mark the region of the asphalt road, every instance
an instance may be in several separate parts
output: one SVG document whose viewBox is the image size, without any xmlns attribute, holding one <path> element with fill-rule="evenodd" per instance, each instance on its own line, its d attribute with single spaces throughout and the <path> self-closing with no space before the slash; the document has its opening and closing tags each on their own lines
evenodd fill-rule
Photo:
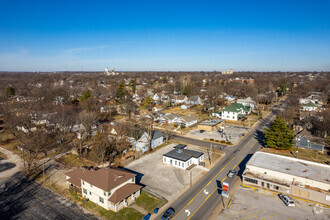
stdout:
<svg viewBox="0 0 330 220">
<path fill-rule="evenodd" d="M 182 196 L 171 205 L 176 211 L 175 219 L 206 219 L 221 200 L 219 186 L 220 188 L 223 181 L 231 183 L 234 179 L 227 178 L 227 173 L 232 169 L 236 169 L 239 176 L 244 171 L 246 163 L 262 144 L 262 131 L 265 126 L 269 124 L 270 121 L 274 119 L 274 115 L 271 112 L 257 127 L 253 129 L 235 146 L 227 146 L 222 149 L 227 155 L 213 168 L 199 181 Z M 182 142 L 203 146 L 209 146 L 210 142 L 201 141 L 188 138 L 185 138 L 181 137 L 174 137 L 174 139 L 180 138 Z M 229 187 L 229 194 L 230 192 L 230 185 Z"/>
<path fill-rule="evenodd" d="M 74 203 L 53 193 L 49 190 L 40 186 L 40 185 L 31 180 L 25 178 L 23 174 L 17 173 L 8 180 L 0 183 L 0 219 L 27 219 L 31 220 L 50 219 L 75 219 L 79 220 L 98 219 L 91 214 L 87 213 L 80 207 Z"/>
</svg>

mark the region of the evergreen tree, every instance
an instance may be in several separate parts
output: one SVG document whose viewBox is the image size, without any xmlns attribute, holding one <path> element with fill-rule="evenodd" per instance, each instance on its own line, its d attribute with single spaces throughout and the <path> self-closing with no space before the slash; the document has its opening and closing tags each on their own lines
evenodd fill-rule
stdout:
<svg viewBox="0 0 330 220">
<path fill-rule="evenodd" d="M 189 86 L 185 86 L 183 91 L 182 94 L 185 95 L 189 95 L 190 93 L 190 87 Z"/>
<path fill-rule="evenodd" d="M 149 96 L 148 96 L 144 99 L 143 104 L 143 106 L 148 109 L 150 109 L 152 107 L 153 99 Z"/>
<path fill-rule="evenodd" d="M 4 91 L 4 94 L 8 97 L 14 96 L 15 94 L 15 89 L 12 87 L 11 86 L 7 87 Z"/>
<path fill-rule="evenodd" d="M 83 95 L 80 100 L 83 101 L 91 97 L 91 93 L 90 90 L 86 90 L 84 94 Z"/>
<path fill-rule="evenodd" d="M 136 90 L 136 81 L 137 80 L 133 79 L 130 81 L 130 85 L 133 93 L 135 94 Z"/>
<path fill-rule="evenodd" d="M 292 130 L 288 127 L 284 119 L 283 119 L 278 116 L 274 121 L 271 126 L 270 129 L 266 127 L 266 131 L 264 133 L 265 139 L 265 143 L 267 147 L 284 150 L 288 150 L 292 147 L 293 143 L 294 134 Z"/>
<path fill-rule="evenodd" d="M 116 96 L 116 101 L 120 103 L 123 103 L 124 100 L 126 95 L 125 86 L 124 84 L 120 83 L 119 82 Z"/>
</svg>

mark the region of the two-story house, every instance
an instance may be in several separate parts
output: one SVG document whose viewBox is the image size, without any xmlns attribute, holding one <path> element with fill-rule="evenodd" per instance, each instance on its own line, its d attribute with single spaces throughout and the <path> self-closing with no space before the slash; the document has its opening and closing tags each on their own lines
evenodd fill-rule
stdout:
<svg viewBox="0 0 330 220">
<path fill-rule="evenodd" d="M 136 198 L 140 195 L 140 191 L 142 186 L 135 184 L 136 178 L 136 174 L 117 168 L 109 167 L 104 168 L 78 168 L 67 173 L 66 174 L 66 180 L 69 184 L 69 188 L 74 189 L 80 191 L 83 197 L 86 198 L 100 206 L 108 210 L 111 210 L 116 212 L 122 208 L 127 206 L 134 202 Z"/>
<path fill-rule="evenodd" d="M 225 107 L 222 111 L 222 116 L 221 114 L 222 119 L 227 120 L 232 120 L 236 121 L 240 119 L 251 112 L 251 108 L 243 105 L 244 104 L 237 103 L 233 103 L 229 106 Z"/>
</svg>

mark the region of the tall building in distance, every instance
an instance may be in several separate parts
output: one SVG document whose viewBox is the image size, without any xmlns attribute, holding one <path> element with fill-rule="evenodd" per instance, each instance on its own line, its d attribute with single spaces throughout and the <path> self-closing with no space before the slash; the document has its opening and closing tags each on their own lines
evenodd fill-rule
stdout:
<svg viewBox="0 0 330 220">
<path fill-rule="evenodd" d="M 234 73 L 234 70 L 232 69 L 227 70 L 229 71 L 222 70 L 222 74 L 225 75 L 229 75 Z"/>
<path fill-rule="evenodd" d="M 107 68 L 106 66 L 104 74 L 106 75 L 110 75 L 115 76 L 113 75 L 117 75 L 119 74 L 115 72 L 115 69 L 112 69 L 110 73 L 108 66 Z"/>
</svg>

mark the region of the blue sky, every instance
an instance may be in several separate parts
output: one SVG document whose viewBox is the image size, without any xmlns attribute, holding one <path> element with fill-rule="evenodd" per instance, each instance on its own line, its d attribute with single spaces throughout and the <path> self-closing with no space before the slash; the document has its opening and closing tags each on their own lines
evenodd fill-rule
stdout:
<svg viewBox="0 0 330 220">
<path fill-rule="evenodd" d="M 330 1 L 260 0 L 224 1 L 146 0 L 117 1 L 88 0 L 84 1 L 64 0 L 20 0 L 0 0 L 0 70 L 11 71 L 73 71 L 77 70 L 90 71 L 96 70 L 101 71 L 106 67 L 118 70 L 195 71 L 201 70 L 208 71 L 232 68 L 238 71 L 250 70 L 259 71 L 330 71 Z"/>
</svg>

